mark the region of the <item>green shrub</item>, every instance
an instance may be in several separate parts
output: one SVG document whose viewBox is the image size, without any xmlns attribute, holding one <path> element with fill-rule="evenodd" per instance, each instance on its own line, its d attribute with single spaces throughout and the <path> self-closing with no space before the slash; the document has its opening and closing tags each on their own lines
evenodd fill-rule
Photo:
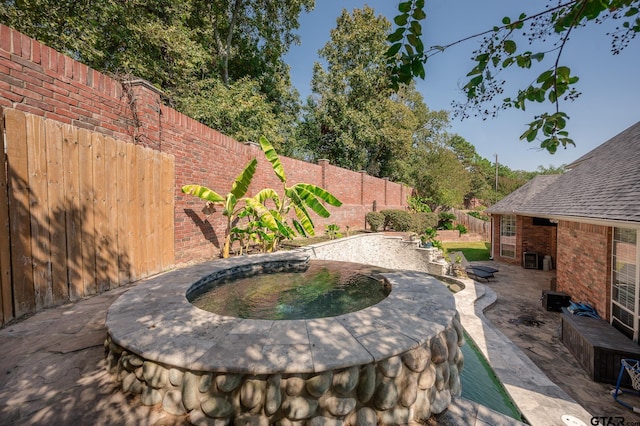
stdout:
<svg viewBox="0 0 640 426">
<path fill-rule="evenodd" d="M 465 234 L 468 232 L 467 228 L 462 224 L 457 224 L 455 228 L 457 230 L 458 230 L 460 235 Z"/>
<path fill-rule="evenodd" d="M 490 221 L 490 217 L 483 213 L 479 211 L 471 211 L 467 213 L 469 214 L 468 215 L 481 220 L 486 221 Z"/>
<path fill-rule="evenodd" d="M 408 212 L 403 210 L 398 210 L 391 209 L 387 210 L 382 210 L 381 213 L 385 216 L 384 225 L 384 230 L 391 230 L 399 232 L 406 232 L 410 230 L 412 221 L 411 216 Z"/>
<path fill-rule="evenodd" d="M 453 222 L 456 218 L 455 214 L 444 212 L 443 212 L 439 214 L 439 220 L 437 226 L 438 229 L 445 230 L 452 230 L 454 229 Z"/>
<path fill-rule="evenodd" d="M 435 213 L 421 212 L 417 213 L 411 213 L 411 220 L 410 231 L 418 234 L 422 234 L 426 229 L 431 227 L 435 227 L 437 223 L 437 217 Z"/>
<path fill-rule="evenodd" d="M 385 215 L 380 212 L 370 212 L 366 214 L 365 219 L 368 224 L 372 232 L 377 232 L 383 229 L 385 221 Z"/>
</svg>

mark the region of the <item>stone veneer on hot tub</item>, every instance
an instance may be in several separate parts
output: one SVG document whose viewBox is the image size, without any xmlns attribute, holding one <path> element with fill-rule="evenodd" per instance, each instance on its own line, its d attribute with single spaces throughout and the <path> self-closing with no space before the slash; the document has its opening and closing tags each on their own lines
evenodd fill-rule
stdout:
<svg viewBox="0 0 640 426">
<path fill-rule="evenodd" d="M 124 392 L 139 394 L 145 405 L 162 404 L 163 410 L 178 415 L 186 414 L 193 424 L 308 425 L 353 425 L 404 424 L 427 418 L 446 409 L 453 395 L 460 395 L 460 371 L 463 361 L 461 350 L 463 335 L 453 296 L 442 282 L 425 273 L 414 271 L 399 271 L 383 274 L 392 286 L 391 295 L 377 304 L 359 311 L 334 317 L 303 320 L 254 320 L 221 316 L 198 309 L 187 301 L 186 292 L 210 279 L 237 274 L 258 273 L 264 270 L 288 270 L 308 261 L 309 255 L 300 250 L 212 261 L 169 272 L 145 281 L 124 294 L 110 307 L 107 317 L 107 366 L 121 384 Z"/>
</svg>

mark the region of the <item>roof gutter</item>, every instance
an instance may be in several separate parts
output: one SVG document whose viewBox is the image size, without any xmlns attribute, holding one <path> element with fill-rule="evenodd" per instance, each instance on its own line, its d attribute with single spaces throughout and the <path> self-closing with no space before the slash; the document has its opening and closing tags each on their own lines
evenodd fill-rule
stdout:
<svg viewBox="0 0 640 426">
<path fill-rule="evenodd" d="M 493 212 L 488 214 L 502 214 L 517 215 L 542 218 L 557 222 L 561 220 L 565 221 L 578 222 L 596 225 L 615 227 L 622 227 L 636 229 L 640 229 L 640 222 L 636 221 L 624 220 L 602 219 L 586 217 L 562 215 L 547 214 L 538 212 L 517 212 L 514 211 L 510 212 Z"/>
</svg>

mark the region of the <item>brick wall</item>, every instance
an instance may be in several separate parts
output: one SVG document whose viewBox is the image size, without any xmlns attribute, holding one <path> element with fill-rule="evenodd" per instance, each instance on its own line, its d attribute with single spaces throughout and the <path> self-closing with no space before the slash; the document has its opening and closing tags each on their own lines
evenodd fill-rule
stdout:
<svg viewBox="0 0 640 426">
<path fill-rule="evenodd" d="M 556 227 L 552 226 L 533 225 L 533 217 L 516 215 L 516 253 L 514 258 L 504 257 L 500 256 L 500 231 L 501 215 L 492 215 L 493 251 L 494 259 L 508 263 L 518 265 L 523 265 L 523 252 L 536 252 L 540 256 L 551 255 L 554 268 L 557 254 L 557 244 L 558 240 Z"/>
<path fill-rule="evenodd" d="M 16 109 L 79 127 L 100 132 L 118 139 L 145 146 L 175 155 L 176 168 L 175 209 L 175 257 L 178 264 L 210 258 L 219 254 L 226 223 L 219 213 L 207 217 L 200 212 L 204 204 L 194 197 L 182 195 L 179 188 L 184 184 L 197 183 L 224 194 L 228 192 L 234 179 L 254 156 L 259 159 L 258 171 L 250 189 L 250 194 L 264 187 L 271 187 L 282 193 L 282 185 L 272 172 L 259 147 L 240 143 L 162 104 L 160 92 L 144 81 L 138 80 L 122 82 L 100 73 L 57 52 L 18 32 L 0 24 L 0 106 Z M 281 158 L 290 183 L 305 182 L 323 186 L 335 195 L 344 203 L 342 208 L 331 208 L 332 216 L 328 219 L 315 218 L 317 232 L 323 232 L 325 224 L 334 223 L 354 229 L 364 229 L 364 215 L 373 208 L 373 200 L 379 210 L 386 208 L 405 208 L 412 188 L 336 167 L 323 160 L 316 165 L 288 158 Z"/>
<path fill-rule="evenodd" d="M 522 252 L 535 252 L 542 256 L 550 255 L 553 263 L 555 265 L 557 247 L 556 248 L 557 237 L 556 239 L 557 227 L 551 226 L 533 225 L 533 217 L 528 217 L 524 216 L 522 219 L 521 237 L 522 235 Z"/>
<path fill-rule="evenodd" d="M 600 316 L 609 320 L 610 316 L 611 248 L 611 227 L 566 221 L 560 221 L 558 225 L 557 284 L 558 291 L 563 291 L 570 295 L 573 301 L 587 302 L 596 308 Z"/>
<path fill-rule="evenodd" d="M 568 221 L 559 221 L 557 227 L 541 226 L 533 226 L 531 217 L 517 216 L 516 221 L 517 242 L 515 259 L 501 257 L 499 244 L 500 238 L 500 215 L 492 215 L 493 227 L 493 251 L 495 260 L 522 266 L 522 251 L 534 251 L 552 256 L 553 266 L 556 270 L 557 290 L 569 294 L 573 301 L 589 303 L 596 308 L 600 316 L 608 320 L 610 319 L 611 264 L 611 227 Z"/>
</svg>

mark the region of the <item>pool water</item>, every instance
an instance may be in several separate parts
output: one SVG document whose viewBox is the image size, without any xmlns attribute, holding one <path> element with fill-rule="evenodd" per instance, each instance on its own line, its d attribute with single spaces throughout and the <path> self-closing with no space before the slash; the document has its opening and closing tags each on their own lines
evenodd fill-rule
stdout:
<svg viewBox="0 0 640 426">
<path fill-rule="evenodd" d="M 383 268 L 354 263 L 322 260 L 312 260 L 305 271 L 295 272 L 262 273 L 255 275 L 224 280 L 217 280 L 205 286 L 195 294 L 189 295 L 189 301 L 198 308 L 221 315 L 243 318 L 274 320 L 291 320 L 330 317 L 357 311 L 373 305 L 387 297 L 391 290 L 390 286 L 380 273 L 390 271 Z"/>
<path fill-rule="evenodd" d="M 523 421 L 522 415 L 507 393 L 503 386 L 496 376 L 491 367 L 471 338 L 465 332 L 465 344 L 461 347 L 464 357 L 464 366 L 461 373 L 462 397 L 479 403 L 493 410 L 501 413 L 520 421 Z"/>
<path fill-rule="evenodd" d="M 391 288 L 380 274 L 390 270 L 363 264 L 322 260 L 312 260 L 305 271 L 268 273 L 213 281 L 188 297 L 189 301 L 197 307 L 217 314 L 242 318 L 277 320 L 292 319 L 304 319 L 330 317 L 356 311 L 374 305 L 389 295 Z M 464 356 L 464 367 L 461 372 L 462 396 L 522 422 L 522 416 L 493 371 L 491 367 L 471 338 L 465 333 L 465 343 L 461 349 Z M 460 289 L 449 287 L 454 293 Z"/>
</svg>

